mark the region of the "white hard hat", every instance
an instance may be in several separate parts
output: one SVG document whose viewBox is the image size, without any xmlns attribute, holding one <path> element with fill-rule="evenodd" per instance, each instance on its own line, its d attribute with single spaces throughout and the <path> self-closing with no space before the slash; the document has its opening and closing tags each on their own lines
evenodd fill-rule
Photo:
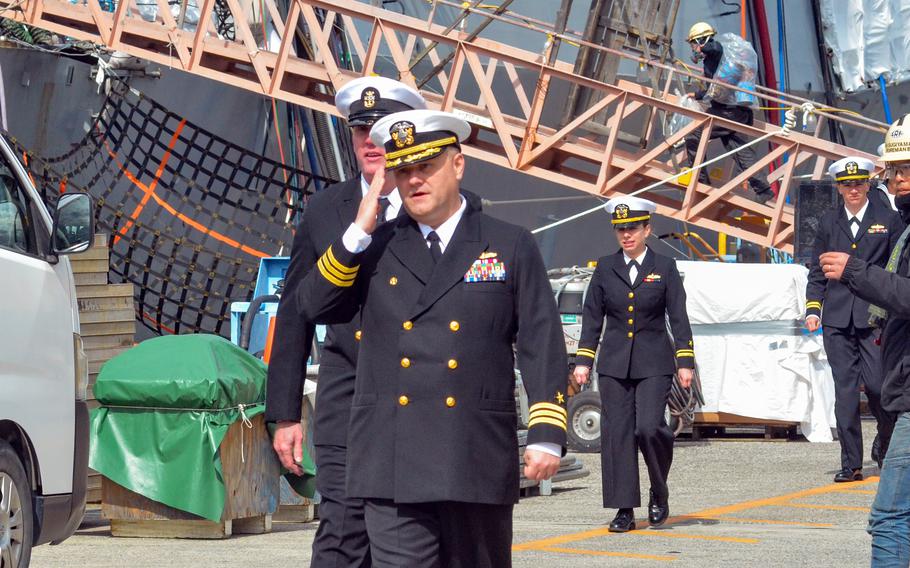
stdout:
<svg viewBox="0 0 910 568">
<path fill-rule="evenodd" d="M 910 160 L 910 113 L 893 123 L 888 130 L 885 137 L 883 149 L 880 160 L 884 162 L 888 162 L 905 161 Z"/>
</svg>

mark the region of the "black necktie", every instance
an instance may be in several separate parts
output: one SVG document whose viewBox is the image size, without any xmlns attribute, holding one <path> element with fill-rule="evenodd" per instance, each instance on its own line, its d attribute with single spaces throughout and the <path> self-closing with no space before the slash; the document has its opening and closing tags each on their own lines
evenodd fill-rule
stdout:
<svg viewBox="0 0 910 568">
<path fill-rule="evenodd" d="M 627 265 L 629 272 L 629 277 L 630 283 L 634 283 L 637 276 L 640 265 L 637 261 L 633 259 Z M 635 271 L 633 275 L 633 267 Z"/>
<path fill-rule="evenodd" d="M 857 217 L 854 216 L 850 218 L 849 222 L 852 233 L 854 237 L 855 237 L 858 232 L 860 226 L 860 222 Z"/>
<path fill-rule="evenodd" d="M 391 203 L 389 198 L 384 196 L 379 198 L 379 204 L 380 208 L 378 216 L 379 223 L 386 221 L 387 212 L 389 207 Z"/>
<path fill-rule="evenodd" d="M 440 239 L 438 235 L 435 231 L 431 231 L 426 238 L 430 245 L 429 249 L 430 249 L 431 256 L 435 264 L 441 258 L 442 254 Z"/>
</svg>

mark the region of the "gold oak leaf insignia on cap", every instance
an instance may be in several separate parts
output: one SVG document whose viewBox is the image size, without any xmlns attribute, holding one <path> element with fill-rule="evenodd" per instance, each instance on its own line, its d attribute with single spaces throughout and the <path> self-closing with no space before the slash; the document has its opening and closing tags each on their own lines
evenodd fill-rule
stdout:
<svg viewBox="0 0 910 568">
<path fill-rule="evenodd" d="M 376 105 L 378 94 L 376 90 L 372 88 L 366 88 L 362 93 L 361 99 L 365 108 L 372 108 Z"/>
<path fill-rule="evenodd" d="M 855 162 L 850 161 L 846 164 L 845 168 L 848 175 L 856 175 L 858 171 L 858 164 Z"/>
<path fill-rule="evenodd" d="M 411 122 L 403 121 L 393 124 L 390 130 L 391 137 L 394 142 L 396 147 L 400 149 L 410 145 L 414 143 L 414 132 L 415 126 Z"/>
<path fill-rule="evenodd" d="M 615 211 L 616 217 L 619 219 L 623 219 L 628 218 L 630 209 L 628 205 L 624 204 L 620 204 L 616 206 Z"/>
</svg>

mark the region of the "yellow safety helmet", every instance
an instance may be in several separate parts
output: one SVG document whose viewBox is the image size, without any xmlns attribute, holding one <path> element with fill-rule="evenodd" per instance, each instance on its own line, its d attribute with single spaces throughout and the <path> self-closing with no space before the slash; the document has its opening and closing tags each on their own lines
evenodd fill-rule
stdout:
<svg viewBox="0 0 910 568">
<path fill-rule="evenodd" d="M 716 35 L 716 30 L 709 24 L 705 22 L 698 22 L 692 25 L 688 33 L 687 40 L 688 42 L 692 42 L 696 40 Z"/>
<path fill-rule="evenodd" d="M 881 161 L 888 162 L 906 161 L 910 160 L 910 113 L 893 123 L 887 131 L 884 141 Z"/>
</svg>

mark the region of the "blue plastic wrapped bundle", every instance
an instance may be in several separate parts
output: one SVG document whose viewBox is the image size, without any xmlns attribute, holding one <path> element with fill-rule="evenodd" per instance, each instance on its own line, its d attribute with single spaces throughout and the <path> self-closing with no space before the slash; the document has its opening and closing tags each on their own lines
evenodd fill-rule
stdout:
<svg viewBox="0 0 910 568">
<path fill-rule="evenodd" d="M 723 55 L 713 78 L 722 84 L 712 84 L 706 95 L 716 102 L 731 105 L 754 106 L 757 102 L 755 95 L 723 86 L 729 85 L 753 92 L 755 91 L 755 79 L 757 71 L 757 55 L 751 44 L 736 34 L 730 33 L 718 34 L 715 39 L 723 46 Z"/>
</svg>

